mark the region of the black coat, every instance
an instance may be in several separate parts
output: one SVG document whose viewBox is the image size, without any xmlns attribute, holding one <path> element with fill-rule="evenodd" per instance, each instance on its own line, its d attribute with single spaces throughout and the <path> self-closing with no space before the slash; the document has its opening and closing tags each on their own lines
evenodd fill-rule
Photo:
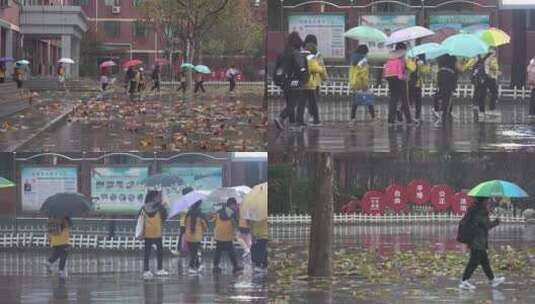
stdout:
<svg viewBox="0 0 535 304">
<path fill-rule="evenodd" d="M 488 248 L 488 231 L 498 225 L 498 222 L 491 222 L 489 216 L 488 212 L 485 207 L 479 207 L 475 206 L 468 212 L 471 212 L 471 216 L 470 220 L 473 225 L 472 226 L 474 230 L 474 236 L 472 241 L 470 244 L 470 249 L 487 250 Z"/>
</svg>

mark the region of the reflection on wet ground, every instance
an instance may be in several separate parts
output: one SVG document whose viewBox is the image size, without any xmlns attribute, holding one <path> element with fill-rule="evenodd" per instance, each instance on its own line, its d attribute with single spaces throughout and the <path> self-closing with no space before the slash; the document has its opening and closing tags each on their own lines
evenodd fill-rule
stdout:
<svg viewBox="0 0 535 304">
<path fill-rule="evenodd" d="M 272 265 L 269 286 L 270 295 L 290 303 L 476 303 L 534 303 L 535 295 L 529 290 L 535 286 L 535 278 L 531 272 L 535 272 L 535 224 L 503 224 L 490 232 L 491 262 L 497 275 L 506 275 L 506 283 L 495 289 L 490 288 L 482 271 L 477 269 L 471 282 L 477 285 L 476 291 L 465 291 L 458 289 L 459 279 L 468 257 L 466 247 L 456 242 L 457 224 L 396 224 L 392 225 L 339 225 L 335 226 L 336 275 L 331 279 L 311 279 L 306 276 L 306 269 L 309 229 L 298 226 L 279 226 L 273 232 L 273 241 L 271 245 L 271 261 L 280 261 L 287 260 L 289 264 L 282 268 Z M 508 262 L 522 260 L 523 265 L 516 268 L 510 268 Z M 525 273 L 520 273 L 519 269 L 524 269 Z M 294 276 L 287 276 L 294 271 Z"/>
<path fill-rule="evenodd" d="M 106 252 L 92 253 L 75 252 L 70 254 L 67 266 L 69 277 L 65 280 L 60 280 L 55 274 L 47 275 L 43 264 L 48 252 L 31 250 L 10 250 L 0 252 L 0 295 L 2 295 L 2 303 L 166 303 L 267 303 L 267 289 L 264 275 L 252 275 L 250 264 L 246 264 L 243 274 L 232 276 L 230 265 L 225 264 L 222 274 L 213 275 L 211 266 L 212 256 L 207 255 L 204 263 L 205 269 L 201 275 L 191 275 L 187 273 L 187 258 L 164 257 L 164 267 L 171 275 L 148 281 L 142 281 L 142 255 L 123 254 Z"/>
<path fill-rule="evenodd" d="M 268 132 L 268 137 L 271 151 L 292 149 L 315 151 L 350 152 L 395 152 L 413 149 L 432 151 L 470 152 L 475 151 L 535 151 L 535 126 L 528 114 L 528 103 L 520 101 L 504 101 L 499 104 L 498 109 L 502 115 L 498 117 L 486 117 L 475 122 L 472 112 L 472 106 L 465 100 L 459 100 L 453 111 L 455 117 L 452 123 L 447 124 L 435 123 L 431 114 L 431 101 L 426 99 L 423 109 L 423 122 L 418 126 L 408 126 L 402 125 L 390 126 L 386 124 L 387 106 L 383 99 L 376 106 L 379 118 L 379 122 L 372 122 L 367 115 L 364 108 L 360 109 L 357 116 L 357 122 L 353 127 L 348 126 L 351 104 L 347 98 L 324 97 L 320 105 L 320 114 L 323 121 L 323 127 L 309 127 L 302 131 L 290 131 L 280 132 L 271 123 Z M 277 116 L 283 106 L 280 102 L 271 100 L 269 111 L 270 120 Z"/>
</svg>

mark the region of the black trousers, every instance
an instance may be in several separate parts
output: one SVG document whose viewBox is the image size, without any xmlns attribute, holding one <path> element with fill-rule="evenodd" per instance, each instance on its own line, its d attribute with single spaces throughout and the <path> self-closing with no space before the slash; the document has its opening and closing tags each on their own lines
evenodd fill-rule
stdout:
<svg viewBox="0 0 535 304">
<path fill-rule="evenodd" d="M 535 115 L 535 87 L 534 87 L 531 92 L 530 105 L 529 111 L 529 115 Z"/>
<path fill-rule="evenodd" d="M 154 80 L 154 83 L 151 89 L 151 91 L 154 91 L 156 89 L 159 93 L 160 91 L 160 81 L 158 80 Z"/>
<path fill-rule="evenodd" d="M 60 262 L 59 263 L 59 270 L 62 271 L 64 270 L 66 263 L 68 254 L 67 249 L 70 246 L 66 245 L 59 245 L 61 246 L 56 246 L 52 247 L 53 251 L 52 252 L 52 256 L 47 260 L 51 263 L 53 263 L 59 258 Z"/>
<path fill-rule="evenodd" d="M 0 83 L 4 83 L 5 81 L 5 77 L 0 77 Z"/>
<path fill-rule="evenodd" d="M 200 249 L 201 243 L 199 242 L 188 242 L 190 254 L 190 260 L 189 264 L 190 268 L 195 269 L 199 269 L 200 265 L 200 261 L 198 255 L 198 250 Z"/>
<path fill-rule="evenodd" d="M 227 252 L 229 258 L 235 270 L 238 266 L 237 261 L 235 254 L 233 243 L 232 241 L 216 241 L 216 250 L 214 260 L 214 268 L 219 268 L 222 253 Z"/>
<path fill-rule="evenodd" d="M 159 270 L 163 269 L 163 249 L 162 238 L 154 238 L 156 239 L 149 238 L 145 238 L 144 259 L 144 271 L 149 271 L 149 261 L 152 249 L 153 244 L 157 245 L 156 246 L 157 265 L 157 269 Z"/>
<path fill-rule="evenodd" d="M 108 87 L 108 83 L 102 83 L 101 87 L 102 89 L 102 91 L 106 91 L 107 87 Z"/>
<path fill-rule="evenodd" d="M 299 123 L 303 123 L 303 118 L 306 101 L 303 90 L 295 89 L 289 89 L 284 92 L 284 96 L 286 100 L 286 107 L 281 111 L 280 118 L 283 120 L 288 118 L 290 123 L 292 124 L 296 122 Z M 297 116 L 296 113 L 296 106 L 297 108 Z"/>
<path fill-rule="evenodd" d="M 254 241 L 251 247 L 251 260 L 254 266 L 262 268 L 267 268 L 268 264 L 268 260 L 267 247 L 268 240 L 264 239 L 259 239 Z"/>
<path fill-rule="evenodd" d="M 412 122 L 410 111 L 408 103 L 407 88 L 406 82 L 395 77 L 388 77 L 387 80 L 389 85 L 390 91 L 390 96 L 388 116 L 388 123 L 394 123 L 395 121 L 397 110 L 397 104 L 401 99 L 401 109 L 408 123 Z"/>
<path fill-rule="evenodd" d="M 230 89 L 229 87 L 230 92 L 234 91 L 234 90 L 236 86 L 236 80 L 233 78 L 229 78 L 229 83 Z"/>
<path fill-rule="evenodd" d="M 316 124 L 320 123 L 319 115 L 318 104 L 317 104 L 319 96 L 318 91 L 314 89 L 315 90 L 304 90 L 305 97 L 308 102 L 308 107 L 310 115 L 314 118 L 313 119 L 314 123 Z"/>
<path fill-rule="evenodd" d="M 481 112 L 485 112 L 485 103 L 487 95 L 487 92 L 490 93 L 489 108 L 492 111 L 496 109 L 496 105 L 498 93 L 498 89 L 496 79 L 495 79 L 488 77 L 487 78 L 483 84 L 480 92 L 478 101 L 479 107 L 479 111 Z"/>
<path fill-rule="evenodd" d="M 203 82 L 205 81 L 197 81 L 195 84 L 194 93 L 197 93 L 199 89 L 204 93 L 205 93 L 205 89 L 203 85 Z"/>
<path fill-rule="evenodd" d="M 418 87 L 414 85 L 409 85 L 409 98 L 411 106 L 415 106 L 415 118 L 419 120 L 421 118 L 422 100 L 422 91 L 421 87 Z"/>
<path fill-rule="evenodd" d="M 486 250 L 475 249 L 471 249 L 470 258 L 464 272 L 462 279 L 464 281 L 469 279 L 477 267 L 481 265 L 486 275 L 489 280 L 494 280 L 494 275 L 491 268 Z"/>
<path fill-rule="evenodd" d="M 178 242 L 176 250 L 179 252 L 181 251 L 181 248 L 183 236 L 185 232 L 185 230 L 186 228 L 181 226 L 180 229 L 179 239 Z"/>
</svg>

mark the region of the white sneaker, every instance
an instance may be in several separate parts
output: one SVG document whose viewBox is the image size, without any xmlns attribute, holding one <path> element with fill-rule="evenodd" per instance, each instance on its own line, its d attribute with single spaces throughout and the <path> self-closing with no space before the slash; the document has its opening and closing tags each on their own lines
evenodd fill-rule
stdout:
<svg viewBox="0 0 535 304">
<path fill-rule="evenodd" d="M 505 280 L 505 278 L 503 277 L 495 277 L 493 280 L 489 281 L 489 284 L 494 288 L 498 286 L 504 282 Z"/>
<path fill-rule="evenodd" d="M 190 267 L 188 270 L 189 274 L 197 274 L 199 271 L 196 269 Z"/>
<path fill-rule="evenodd" d="M 441 117 L 441 113 L 439 111 L 433 110 L 432 113 L 434 118 L 436 119 L 440 119 Z"/>
<path fill-rule="evenodd" d="M 48 273 L 52 273 L 53 272 L 52 268 L 53 264 L 48 261 L 46 262 L 45 263 L 46 270 Z"/>
<path fill-rule="evenodd" d="M 157 276 L 166 276 L 170 274 L 166 271 L 167 270 L 162 269 L 160 271 L 159 269 L 156 273 Z"/>
<path fill-rule="evenodd" d="M 179 256 L 180 254 L 180 252 L 176 250 L 171 250 L 171 253 L 175 256 Z"/>
<path fill-rule="evenodd" d="M 60 271 L 58 272 L 59 278 L 63 279 L 67 278 L 67 272 L 65 271 Z"/>
<path fill-rule="evenodd" d="M 476 286 L 473 285 L 467 281 L 461 281 L 460 285 L 459 283 L 459 288 L 468 290 L 472 290 L 476 289 Z"/>
<path fill-rule="evenodd" d="M 153 272 L 147 271 L 143 273 L 143 279 L 145 280 L 149 280 L 153 279 L 154 275 L 151 273 Z"/>
<path fill-rule="evenodd" d="M 245 250 L 243 254 L 242 253 L 242 258 L 245 258 L 249 256 L 250 254 L 250 250 Z"/>
</svg>

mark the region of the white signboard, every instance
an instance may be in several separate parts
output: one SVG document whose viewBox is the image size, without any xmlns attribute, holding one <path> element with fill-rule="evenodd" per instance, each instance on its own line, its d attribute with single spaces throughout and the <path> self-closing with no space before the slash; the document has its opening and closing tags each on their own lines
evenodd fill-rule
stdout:
<svg viewBox="0 0 535 304">
<path fill-rule="evenodd" d="M 21 188 L 22 209 L 25 211 L 38 211 L 47 198 L 57 193 L 66 192 L 78 192 L 78 187 L 77 182 L 78 176 L 77 167 L 23 167 L 21 171 L 21 181 L 23 186 Z"/>
<path fill-rule="evenodd" d="M 289 32 L 297 31 L 303 40 L 308 34 L 312 34 L 316 36 L 318 41 L 318 49 L 324 58 L 339 59 L 345 59 L 345 39 L 343 35 L 345 31 L 345 15 L 331 15 L 327 14 L 319 15 L 300 14 L 296 15 L 290 15 L 288 20 L 289 28 Z"/>
<path fill-rule="evenodd" d="M 504 9 L 535 9 L 535 0 L 501 0 L 500 3 L 500 7 Z"/>
</svg>

